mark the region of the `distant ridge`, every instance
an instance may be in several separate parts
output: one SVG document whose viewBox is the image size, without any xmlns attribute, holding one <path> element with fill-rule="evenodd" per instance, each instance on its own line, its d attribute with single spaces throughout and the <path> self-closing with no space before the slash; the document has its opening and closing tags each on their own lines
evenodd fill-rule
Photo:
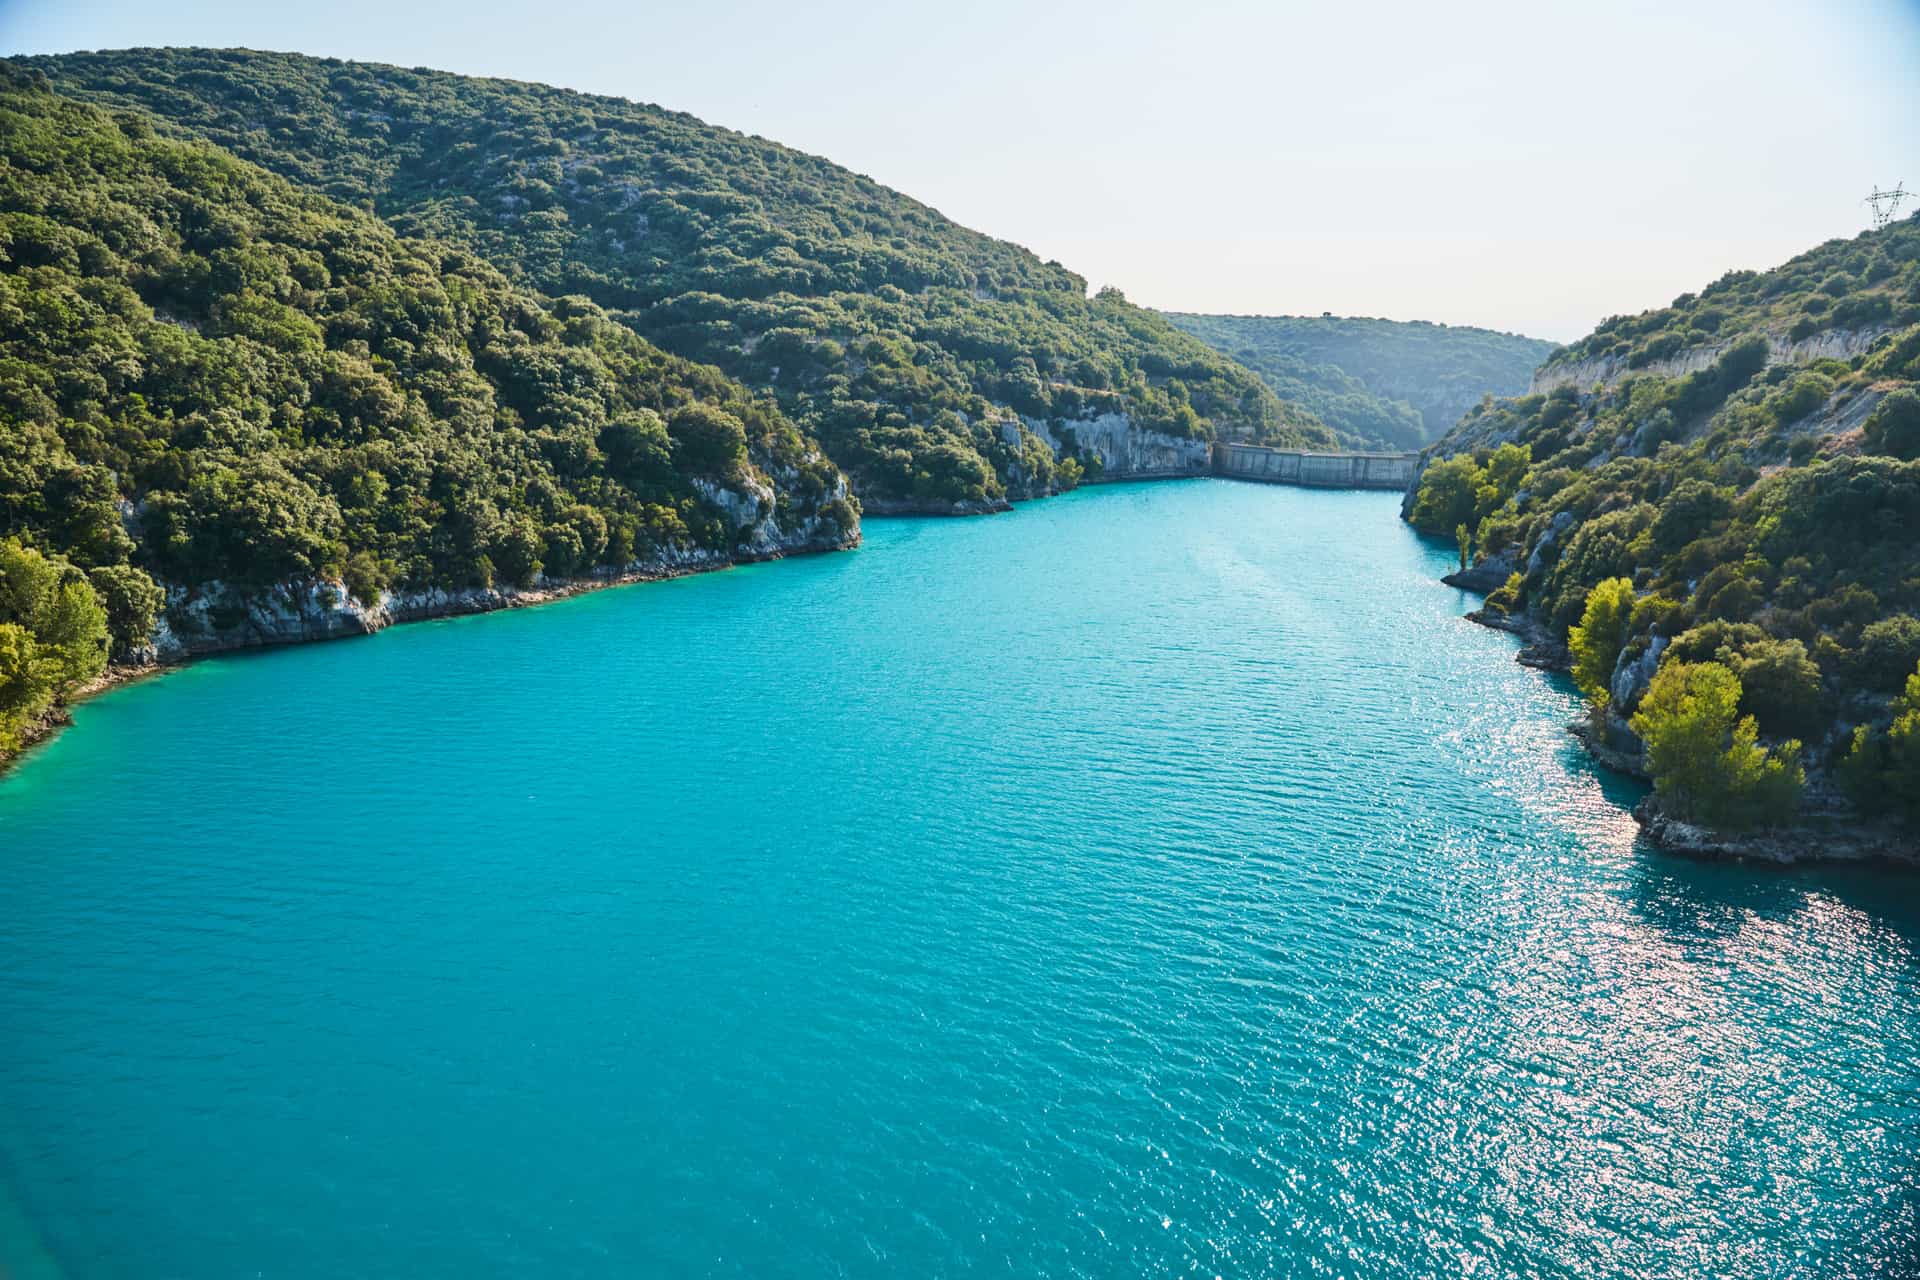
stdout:
<svg viewBox="0 0 1920 1280">
<path fill-rule="evenodd" d="M 1353 448 L 1417 449 L 1439 437 L 1486 395 L 1504 396 L 1524 393 L 1533 370 L 1555 350 L 1555 343 L 1477 327 L 1356 317 L 1215 315 L 1169 312 L 1169 321 L 1258 372 L 1279 395 L 1307 407 Z"/>
</svg>

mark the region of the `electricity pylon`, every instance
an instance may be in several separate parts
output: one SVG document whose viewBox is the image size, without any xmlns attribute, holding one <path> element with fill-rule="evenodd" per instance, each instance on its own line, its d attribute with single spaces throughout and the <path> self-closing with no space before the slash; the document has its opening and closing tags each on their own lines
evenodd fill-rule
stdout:
<svg viewBox="0 0 1920 1280">
<path fill-rule="evenodd" d="M 1882 229 L 1894 221 L 1900 205 L 1907 196 L 1903 182 L 1890 189 L 1876 189 L 1864 200 L 1871 208 L 1875 230 Z"/>
</svg>

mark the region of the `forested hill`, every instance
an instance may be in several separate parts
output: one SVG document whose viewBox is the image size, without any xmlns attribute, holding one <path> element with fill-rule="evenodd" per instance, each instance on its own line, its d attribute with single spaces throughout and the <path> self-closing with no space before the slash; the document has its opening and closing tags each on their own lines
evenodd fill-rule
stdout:
<svg viewBox="0 0 1920 1280">
<path fill-rule="evenodd" d="M 1570 381 L 1586 385 L 1643 372 L 1668 374 L 1690 372 L 1706 367 L 1729 347 L 1754 336 L 1765 336 L 1778 358 L 1803 363 L 1825 356 L 1850 357 L 1880 334 L 1920 321 L 1907 252 L 1910 223 L 1895 225 L 1887 236 L 1831 240 L 1768 272 L 1733 271 L 1696 293 L 1682 294 L 1668 306 L 1633 315 L 1611 317 L 1587 337 L 1556 352 L 1541 371 L 1545 382 Z"/>
<path fill-rule="evenodd" d="M 1083 444 L 1088 422 L 1187 439 L 1216 436 L 1330 448 L 1334 437 L 1309 413 L 1282 401 L 1254 374 L 1110 290 L 1089 299 L 1084 279 L 1019 247 L 959 227 L 932 209 L 824 160 L 652 106 L 535 85 L 282 54 L 187 49 L 132 51 L 21 59 L 71 93 L 144 110 L 296 181 L 376 212 L 402 231 L 456 241 L 546 295 L 585 295 L 653 342 L 764 388 L 849 471 L 870 507 L 955 508 L 1048 492 L 1097 462 Z"/>
<path fill-rule="evenodd" d="M 1353 317 L 1249 316 L 1167 313 L 1172 323 L 1258 372 L 1279 395 L 1310 410 L 1354 447 L 1417 449 L 1441 436 L 1486 395 L 1511 396 L 1526 392 L 1532 371 L 1556 349 L 1552 342 L 1474 327 Z"/>
<path fill-rule="evenodd" d="M 1541 629 L 1547 649 L 1565 641 L 1567 661 L 1596 706 L 1595 734 L 1645 766 L 1657 782 L 1659 814 L 1720 826 L 1787 823 L 1796 815 L 1891 814 L 1920 825 L 1920 218 L 1826 244 L 1770 272 L 1735 272 L 1661 310 L 1610 320 L 1541 371 L 1552 390 L 1479 407 L 1434 448 L 1408 514 L 1416 524 L 1469 545 L 1492 592 L 1488 611 Z"/>
<path fill-rule="evenodd" d="M 843 477 L 772 403 L 713 370 L 661 352 L 580 297 L 542 300 L 463 248 L 396 236 L 385 224 L 202 143 L 159 137 L 144 113 L 110 113 L 54 94 L 34 75 L 0 64 L 0 757 L 62 690 L 99 672 L 111 645 L 131 653 L 163 635 L 177 652 L 225 641 L 196 631 L 242 628 L 264 598 L 308 591 L 377 611 L 391 594 L 485 588 L 842 545 L 858 536 Z"/>
</svg>

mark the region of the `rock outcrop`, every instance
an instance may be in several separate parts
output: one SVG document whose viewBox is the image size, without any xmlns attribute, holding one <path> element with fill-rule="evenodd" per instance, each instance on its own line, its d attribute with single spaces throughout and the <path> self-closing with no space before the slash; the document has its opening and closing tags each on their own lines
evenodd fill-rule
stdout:
<svg viewBox="0 0 1920 1280">
<path fill-rule="evenodd" d="M 782 528 L 774 490 L 753 475 L 726 486 L 699 480 L 701 495 L 726 516 L 733 529 L 733 546 L 722 550 L 670 543 L 627 564 L 578 578 L 540 578 L 526 587 L 503 585 L 385 591 L 373 602 L 356 599 L 342 581 L 325 578 L 280 582 L 259 589 L 215 580 L 192 588 L 169 586 L 165 608 L 147 647 L 127 657 L 135 665 L 168 664 L 222 651 L 368 635 L 392 624 L 537 604 L 604 587 L 722 569 L 731 565 L 847 548 L 859 544 L 858 523 L 848 531 L 827 514 L 810 515 Z M 848 499 L 843 477 L 823 507 Z"/>
<path fill-rule="evenodd" d="M 1206 475 L 1210 468 L 1210 442 L 1137 427 L 1127 413 L 1109 412 L 1086 418 L 1053 420 L 1022 418 L 1021 423 L 1047 443 L 1057 454 L 1084 457 L 1098 456 L 1101 464 L 1100 479 L 1113 480 Z"/>
<path fill-rule="evenodd" d="M 1750 862 L 1788 866 L 1806 863 L 1857 862 L 1920 866 L 1920 838 L 1893 825 L 1863 822 L 1856 817 L 1843 821 L 1806 821 L 1787 827 L 1741 832 L 1717 831 L 1667 815 L 1656 796 L 1648 796 L 1632 811 L 1647 837 L 1664 851 L 1706 860 Z"/>
<path fill-rule="evenodd" d="M 1507 548 L 1491 556 L 1483 557 L 1467 568 L 1443 575 L 1442 581 L 1448 585 L 1486 595 L 1504 585 L 1510 575 L 1520 569 L 1516 549 Z"/>
<path fill-rule="evenodd" d="M 1736 340 L 1688 348 L 1633 368 L 1625 355 L 1546 364 L 1536 371 L 1529 386 L 1529 394 L 1545 393 L 1567 384 L 1584 391 L 1596 385 L 1610 386 L 1632 375 L 1680 376 L 1707 369 L 1736 344 Z M 1874 341 L 1891 330 L 1881 327 L 1830 330 L 1795 340 L 1784 334 L 1769 334 L 1769 364 L 1805 364 L 1828 358 L 1848 360 L 1867 351 Z"/>
</svg>

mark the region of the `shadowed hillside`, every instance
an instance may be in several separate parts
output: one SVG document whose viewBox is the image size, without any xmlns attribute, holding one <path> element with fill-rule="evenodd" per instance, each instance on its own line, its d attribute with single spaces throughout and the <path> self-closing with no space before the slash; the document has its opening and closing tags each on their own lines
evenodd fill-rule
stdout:
<svg viewBox="0 0 1920 1280">
<path fill-rule="evenodd" d="M 1084 279 L 1013 245 L 961 228 L 932 209 L 827 161 L 655 107 L 534 85 L 281 54 L 204 50 L 138 50 L 23 60 L 70 92 L 143 109 L 294 180 L 375 212 L 403 231 L 458 242 L 544 294 L 585 296 L 652 341 L 765 389 L 850 472 L 870 509 L 976 510 L 1071 485 L 1083 472 L 1148 470 L 1156 442 L 1225 438 L 1329 448 L 1334 438 L 1310 413 L 1281 401 L 1258 377 L 1111 290 L 1089 299 Z"/>
</svg>

